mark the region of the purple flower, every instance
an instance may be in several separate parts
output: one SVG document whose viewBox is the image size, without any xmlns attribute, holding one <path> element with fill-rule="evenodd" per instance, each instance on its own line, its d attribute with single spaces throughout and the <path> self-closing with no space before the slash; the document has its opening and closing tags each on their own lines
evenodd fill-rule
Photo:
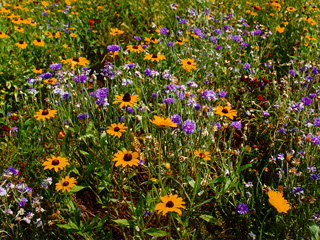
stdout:
<svg viewBox="0 0 320 240">
<path fill-rule="evenodd" d="M 285 135 L 286 134 L 286 130 L 283 128 L 282 128 L 277 131 L 277 132 L 282 134 Z"/>
<path fill-rule="evenodd" d="M 161 29 L 160 27 L 160 34 L 165 35 L 166 35 L 170 32 L 169 31 L 166 27 L 162 27 Z"/>
<path fill-rule="evenodd" d="M 311 73 L 316 74 L 320 73 L 319 72 L 319 69 L 316 67 L 312 69 Z"/>
<path fill-rule="evenodd" d="M 127 111 L 130 115 L 131 114 L 134 112 L 134 109 L 131 107 L 127 107 Z"/>
<path fill-rule="evenodd" d="M 201 98 L 202 97 L 210 101 L 215 100 L 216 100 L 216 93 L 212 90 L 206 90 L 201 94 Z"/>
<path fill-rule="evenodd" d="M 142 38 L 138 36 L 134 36 L 133 38 L 138 41 L 140 41 Z"/>
<path fill-rule="evenodd" d="M 219 91 L 218 95 L 220 96 L 218 97 L 226 97 L 227 93 L 228 92 L 226 92 L 222 90 L 223 91 Z"/>
<path fill-rule="evenodd" d="M 236 212 L 239 214 L 245 214 L 247 213 L 249 209 L 247 205 L 244 203 L 239 203 L 236 207 Z"/>
<path fill-rule="evenodd" d="M 96 90 L 94 96 L 98 99 L 105 99 L 108 95 L 108 88 L 104 88 L 106 87 L 99 89 Z"/>
<path fill-rule="evenodd" d="M 78 83 L 84 83 L 87 79 L 88 78 L 87 75 L 83 74 L 79 76 L 75 76 L 74 79 L 74 81 Z"/>
<path fill-rule="evenodd" d="M 164 101 L 164 103 L 174 103 L 175 99 L 173 98 L 165 98 Z"/>
<path fill-rule="evenodd" d="M 4 171 L 5 174 L 9 174 L 18 175 L 19 173 L 19 171 L 12 166 L 9 167 L 5 170 Z"/>
<path fill-rule="evenodd" d="M 217 37 L 213 36 L 212 35 L 209 39 L 211 40 L 213 44 L 217 44 Z"/>
<path fill-rule="evenodd" d="M 194 109 L 198 110 L 197 111 L 201 109 L 201 105 L 200 104 L 196 104 L 194 107 Z"/>
<path fill-rule="evenodd" d="M 236 129 L 241 130 L 242 126 L 241 122 L 239 121 L 235 121 L 237 122 L 232 122 L 231 125 L 233 127 Z"/>
<path fill-rule="evenodd" d="M 211 124 L 217 129 L 215 130 L 220 130 L 222 126 L 221 125 L 219 122 L 215 122 Z"/>
<path fill-rule="evenodd" d="M 107 48 L 108 51 L 113 52 L 120 51 L 120 46 L 118 45 L 108 45 Z"/>
<path fill-rule="evenodd" d="M 304 189 L 301 187 L 294 187 L 293 189 L 293 193 L 296 195 L 304 194 Z"/>
<path fill-rule="evenodd" d="M 62 64 L 60 63 L 54 63 L 52 64 L 48 67 L 52 70 L 57 70 L 61 68 L 62 66 Z"/>
<path fill-rule="evenodd" d="M 174 43 L 170 41 L 171 42 L 167 42 L 167 46 L 174 47 Z"/>
<path fill-rule="evenodd" d="M 214 33 L 219 35 L 223 33 L 221 29 L 216 29 L 215 28 Z"/>
<path fill-rule="evenodd" d="M 320 178 L 320 174 L 310 174 L 310 179 L 313 180 L 319 180 Z"/>
<path fill-rule="evenodd" d="M 313 135 L 313 137 L 312 135 L 310 139 L 311 141 L 311 142 L 318 145 L 319 143 L 320 145 L 320 135 Z"/>
<path fill-rule="evenodd" d="M 235 36 L 232 36 L 232 40 L 237 41 L 235 42 L 240 42 L 241 40 L 241 36 L 237 35 L 233 35 Z"/>
<path fill-rule="evenodd" d="M 89 114 L 85 113 L 81 113 L 76 117 L 81 120 L 86 119 L 90 117 Z"/>
<path fill-rule="evenodd" d="M 179 114 L 175 114 L 173 115 L 169 118 L 173 121 L 172 122 L 177 124 L 178 125 L 182 124 L 181 123 L 181 116 Z"/>
<path fill-rule="evenodd" d="M 54 76 L 49 72 L 45 73 L 44 73 L 39 76 L 43 79 L 48 79 Z"/>
<path fill-rule="evenodd" d="M 308 172 L 316 172 L 317 171 L 316 167 L 312 166 L 308 166 L 307 168 Z"/>
<path fill-rule="evenodd" d="M 320 214 L 315 214 L 311 217 L 314 219 L 318 221 L 320 221 Z"/>
<path fill-rule="evenodd" d="M 266 117 L 269 117 L 270 115 L 271 114 L 267 111 L 262 111 L 262 115 Z"/>
<path fill-rule="evenodd" d="M 243 65 L 243 69 L 250 69 L 251 67 L 252 66 L 248 63 L 246 63 Z"/>
<path fill-rule="evenodd" d="M 289 74 L 293 76 L 297 75 L 296 74 L 295 70 L 291 69 L 290 71 L 289 69 Z"/>
<path fill-rule="evenodd" d="M 262 31 L 258 29 L 259 30 L 255 30 L 253 33 L 254 35 L 258 35 L 262 34 Z"/>
<path fill-rule="evenodd" d="M 308 97 L 303 97 L 301 101 L 306 105 L 311 105 L 312 103 L 312 99 Z"/>
<path fill-rule="evenodd" d="M 0 188 L 0 196 L 5 196 L 7 193 L 6 189 L 1 187 Z"/>
<path fill-rule="evenodd" d="M 18 204 L 19 207 L 24 207 L 28 201 L 28 199 L 26 198 L 22 198 Z"/>
<path fill-rule="evenodd" d="M 250 45 L 248 43 L 244 42 L 240 44 L 240 47 L 248 47 Z"/>
<path fill-rule="evenodd" d="M 179 20 L 179 24 L 185 24 L 189 21 L 188 20 L 180 18 Z"/>
<path fill-rule="evenodd" d="M 148 68 L 147 69 L 146 68 L 144 72 L 145 76 L 150 77 L 152 76 L 152 69 Z"/>
<path fill-rule="evenodd" d="M 320 118 L 317 118 L 313 119 L 313 126 L 318 127 L 320 127 Z"/>
<path fill-rule="evenodd" d="M 182 127 L 184 132 L 185 130 L 186 134 L 192 134 L 194 131 L 196 127 L 196 122 L 194 120 L 188 119 L 185 121 L 184 122 Z"/>
</svg>

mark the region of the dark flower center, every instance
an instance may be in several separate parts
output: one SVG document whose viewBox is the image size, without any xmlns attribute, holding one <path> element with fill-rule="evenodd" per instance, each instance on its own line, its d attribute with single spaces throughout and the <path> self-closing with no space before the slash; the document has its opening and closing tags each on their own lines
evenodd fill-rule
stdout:
<svg viewBox="0 0 320 240">
<path fill-rule="evenodd" d="M 202 158 L 205 158 L 207 156 L 203 153 L 201 153 L 198 155 Z"/>
<path fill-rule="evenodd" d="M 79 62 L 79 58 L 77 57 L 73 57 L 73 59 L 71 60 L 78 62 Z"/>
<path fill-rule="evenodd" d="M 39 39 L 35 39 L 38 41 L 36 42 L 41 42 L 41 40 Z"/>
<path fill-rule="evenodd" d="M 224 108 L 222 111 L 222 113 L 227 114 L 228 112 L 228 110 Z"/>
<path fill-rule="evenodd" d="M 150 40 L 153 41 L 156 39 L 153 37 L 151 37 Z"/>
<path fill-rule="evenodd" d="M 139 46 L 137 45 L 135 45 L 131 48 L 135 49 L 139 49 Z"/>
<path fill-rule="evenodd" d="M 116 132 L 120 131 L 120 128 L 119 127 L 115 127 L 114 130 Z"/>
<path fill-rule="evenodd" d="M 166 207 L 171 208 L 175 205 L 174 204 L 172 201 L 170 201 L 166 203 Z"/>
<path fill-rule="evenodd" d="M 189 65 L 193 64 L 189 61 L 186 63 Z"/>
<path fill-rule="evenodd" d="M 60 164 L 59 160 L 58 159 L 54 159 L 51 164 L 55 166 Z"/>
<path fill-rule="evenodd" d="M 130 102 L 131 101 L 131 97 L 129 93 L 127 93 L 123 96 L 122 101 L 126 102 Z"/>
<path fill-rule="evenodd" d="M 20 40 L 22 41 L 19 41 L 20 44 L 24 44 L 24 41 Z"/>
<path fill-rule="evenodd" d="M 50 112 L 46 109 L 44 110 L 43 110 L 41 114 L 44 115 L 48 115 L 49 113 Z"/>
<path fill-rule="evenodd" d="M 132 159 L 132 155 L 127 153 L 127 154 L 124 155 L 123 160 L 126 161 L 131 161 Z"/>
<path fill-rule="evenodd" d="M 153 58 L 158 58 L 157 54 L 153 54 L 152 57 Z"/>
<path fill-rule="evenodd" d="M 66 181 L 61 184 L 64 186 L 68 186 L 70 183 L 67 181 Z"/>
<path fill-rule="evenodd" d="M 36 67 L 36 70 L 40 70 L 41 68 L 40 67 Z"/>
</svg>

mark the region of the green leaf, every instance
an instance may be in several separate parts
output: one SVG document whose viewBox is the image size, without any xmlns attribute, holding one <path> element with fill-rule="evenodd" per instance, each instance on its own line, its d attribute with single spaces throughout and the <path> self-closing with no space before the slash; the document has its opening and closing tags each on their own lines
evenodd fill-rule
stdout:
<svg viewBox="0 0 320 240">
<path fill-rule="evenodd" d="M 309 229 L 311 233 L 313 236 L 310 238 L 313 240 L 319 240 L 320 238 L 320 228 L 316 225 L 312 225 L 314 226 L 309 226 Z"/>
<path fill-rule="evenodd" d="M 200 218 L 208 222 L 214 223 L 218 221 L 218 219 L 210 215 L 203 215 L 199 216 Z"/>
<path fill-rule="evenodd" d="M 66 224 L 55 224 L 59 227 L 66 230 L 68 232 L 76 232 L 80 231 L 79 227 L 74 223 L 70 221 Z"/>
<path fill-rule="evenodd" d="M 147 229 L 141 230 L 151 236 L 156 237 L 164 237 L 169 235 L 169 233 L 165 231 L 159 229 L 153 228 L 149 228 Z"/>
<path fill-rule="evenodd" d="M 115 222 L 120 225 L 127 227 L 134 226 L 134 225 L 133 221 L 125 219 L 118 219 L 116 220 L 112 220 Z"/>
<path fill-rule="evenodd" d="M 245 165 L 244 165 L 239 168 L 239 172 L 240 172 L 247 169 L 248 168 L 252 167 L 252 164 L 250 163 Z"/>
<path fill-rule="evenodd" d="M 79 150 L 80 153 L 86 156 L 90 156 L 91 155 L 87 152 L 82 150 Z"/>
<path fill-rule="evenodd" d="M 193 188 L 195 187 L 195 181 L 193 180 L 194 179 L 189 176 L 187 176 L 187 180 L 190 186 Z"/>
<path fill-rule="evenodd" d="M 70 190 L 71 193 L 75 193 L 80 191 L 85 188 L 87 188 L 87 186 L 84 186 L 79 185 L 72 187 Z"/>
<path fill-rule="evenodd" d="M 217 177 L 219 178 L 212 179 L 209 183 L 209 184 L 220 183 L 224 182 L 226 179 L 225 177 Z"/>
</svg>

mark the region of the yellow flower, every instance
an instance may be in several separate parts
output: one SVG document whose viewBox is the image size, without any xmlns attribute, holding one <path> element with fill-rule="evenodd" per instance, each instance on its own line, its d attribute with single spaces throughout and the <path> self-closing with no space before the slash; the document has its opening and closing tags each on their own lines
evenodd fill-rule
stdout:
<svg viewBox="0 0 320 240">
<path fill-rule="evenodd" d="M 148 120 L 151 122 L 156 125 L 160 127 L 177 127 L 177 124 L 173 122 L 172 121 L 170 118 L 165 118 L 154 115 L 154 120 Z"/>
<path fill-rule="evenodd" d="M 132 95 L 132 96 L 128 93 L 120 95 L 115 95 L 115 98 L 113 103 L 120 103 L 120 108 L 128 106 L 134 106 L 138 100 L 139 98 L 139 96 L 137 95 Z"/>
<path fill-rule="evenodd" d="M 43 80 L 43 82 L 44 82 L 48 84 L 54 85 L 58 80 L 55 78 L 51 78 Z"/>
<path fill-rule="evenodd" d="M 57 112 L 57 110 L 45 109 L 44 110 L 40 109 L 34 116 L 36 119 L 37 120 L 42 120 L 51 119 L 49 118 L 54 117 Z"/>
<path fill-rule="evenodd" d="M 73 33 L 71 33 L 70 36 L 73 37 L 78 37 L 78 35 Z"/>
<path fill-rule="evenodd" d="M 210 152 L 205 152 L 200 149 L 199 149 L 194 152 L 196 156 L 208 161 L 209 160 L 211 160 L 211 157 Z"/>
<path fill-rule="evenodd" d="M 226 116 L 230 118 L 231 119 L 232 119 L 237 116 L 237 111 L 232 109 L 230 109 L 232 108 L 228 106 L 222 107 L 223 106 L 218 106 L 214 108 L 216 114 L 218 114 L 220 116 Z"/>
<path fill-rule="evenodd" d="M 191 70 L 195 70 L 197 69 L 196 64 L 194 59 L 193 59 L 187 58 L 189 59 L 182 59 L 180 63 L 181 64 L 183 69 L 185 69 L 185 70 L 190 72 Z"/>
<path fill-rule="evenodd" d="M 21 40 L 22 41 L 17 42 L 19 43 L 14 44 L 20 48 L 24 49 L 28 46 L 26 42 Z"/>
<path fill-rule="evenodd" d="M 33 72 L 37 74 L 41 74 L 42 73 L 42 69 L 38 67 L 35 68 L 31 70 L 33 71 Z"/>
<path fill-rule="evenodd" d="M 47 160 L 41 165 L 43 165 L 45 170 L 48 169 L 54 169 L 57 173 L 59 169 L 63 169 L 65 166 L 69 165 L 68 160 L 66 158 L 58 156 L 59 157 L 53 156 L 51 158 L 47 158 Z"/>
<path fill-rule="evenodd" d="M 139 162 L 139 154 L 136 152 L 129 151 L 125 150 L 121 151 L 119 151 L 113 155 L 116 157 L 111 161 L 115 161 L 116 162 L 115 166 L 119 166 L 121 165 L 124 167 L 129 165 L 130 166 L 138 166 Z"/>
<path fill-rule="evenodd" d="M 184 209 L 186 207 L 182 205 L 186 203 L 182 200 L 183 199 L 177 196 L 179 195 L 173 195 L 171 194 L 166 196 L 160 197 L 161 201 L 161 203 L 159 203 L 155 206 L 155 210 L 159 211 L 158 212 L 158 213 L 162 213 L 164 215 L 168 213 L 169 212 L 175 212 L 179 214 L 180 215 L 182 215 L 182 212 L 180 208 Z"/>
<path fill-rule="evenodd" d="M 24 29 L 20 27 L 14 26 L 14 29 L 19 32 L 24 32 Z"/>
<path fill-rule="evenodd" d="M 45 45 L 44 41 L 40 39 L 37 39 L 33 41 L 33 44 L 36 46 L 38 46 L 43 47 Z"/>
<path fill-rule="evenodd" d="M 5 38 L 10 38 L 8 35 L 2 32 L 0 32 L 0 39 Z"/>
<path fill-rule="evenodd" d="M 141 45 L 128 45 L 126 49 L 127 50 L 131 52 L 135 52 L 140 53 L 144 51 L 144 50 Z"/>
<path fill-rule="evenodd" d="M 287 7 L 287 9 L 286 7 L 287 11 L 292 12 L 297 10 L 293 7 Z"/>
<path fill-rule="evenodd" d="M 124 33 L 124 31 L 120 30 L 117 28 L 111 28 L 109 34 L 113 36 L 119 35 Z"/>
<path fill-rule="evenodd" d="M 154 43 L 158 43 L 159 41 L 160 40 L 153 38 L 155 37 L 151 37 L 149 38 L 145 37 L 144 40 L 145 42 L 146 40 L 146 44 Z"/>
<path fill-rule="evenodd" d="M 275 29 L 277 32 L 282 33 L 284 32 L 285 28 L 286 27 L 283 27 L 277 26 Z"/>
<path fill-rule="evenodd" d="M 269 197 L 269 203 L 276 208 L 279 213 L 283 212 L 285 213 L 290 209 L 290 205 L 289 205 L 287 200 L 284 198 L 282 193 L 270 190 L 267 193 Z"/>
<path fill-rule="evenodd" d="M 75 178 L 67 176 L 68 177 L 63 178 L 57 183 L 56 184 L 56 190 L 59 191 L 61 190 L 63 192 L 67 191 L 70 192 L 70 189 L 75 186 L 77 182 Z"/>
<path fill-rule="evenodd" d="M 79 65 L 82 66 L 86 66 L 90 63 L 89 62 L 85 57 L 75 57 L 71 59 L 62 60 L 63 65 L 64 64 L 67 64 L 71 66 L 72 70 L 75 66 Z"/>
<path fill-rule="evenodd" d="M 158 62 L 161 60 L 164 60 L 165 58 L 165 56 L 164 55 L 150 54 L 146 54 L 144 58 L 144 59 Z"/>
<path fill-rule="evenodd" d="M 112 123 L 114 124 L 110 124 L 112 125 L 108 127 L 107 133 L 112 134 L 110 135 L 116 136 L 120 138 L 121 137 L 123 132 L 126 132 L 127 127 L 124 126 L 124 123 Z"/>
</svg>

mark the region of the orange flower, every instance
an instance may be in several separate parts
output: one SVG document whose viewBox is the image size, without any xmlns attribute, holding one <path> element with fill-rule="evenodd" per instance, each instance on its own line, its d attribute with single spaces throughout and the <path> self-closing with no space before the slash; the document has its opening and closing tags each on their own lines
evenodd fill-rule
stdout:
<svg viewBox="0 0 320 240">
<path fill-rule="evenodd" d="M 269 197 L 269 203 L 276 208 L 279 213 L 283 212 L 286 213 L 291 208 L 289 204 L 288 205 L 288 201 L 284 198 L 282 193 L 270 190 L 267 193 Z"/>
</svg>

